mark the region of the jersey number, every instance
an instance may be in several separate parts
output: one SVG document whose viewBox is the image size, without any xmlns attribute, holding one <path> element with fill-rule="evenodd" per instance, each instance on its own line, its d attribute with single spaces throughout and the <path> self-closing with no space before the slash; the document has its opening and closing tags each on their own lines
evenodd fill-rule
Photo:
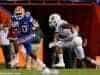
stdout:
<svg viewBox="0 0 100 75">
<path fill-rule="evenodd" d="M 23 25 L 21 31 L 24 33 L 28 31 L 27 26 Z"/>
</svg>

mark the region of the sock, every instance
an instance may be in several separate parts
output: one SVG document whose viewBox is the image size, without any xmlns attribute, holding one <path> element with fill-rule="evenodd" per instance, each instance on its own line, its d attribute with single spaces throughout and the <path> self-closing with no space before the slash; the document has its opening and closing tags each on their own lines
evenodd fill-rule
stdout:
<svg viewBox="0 0 100 75">
<path fill-rule="evenodd" d="M 40 59 L 37 59 L 37 63 L 43 68 L 47 67 L 46 66 Z"/>
<path fill-rule="evenodd" d="M 10 61 L 11 67 L 13 67 L 18 66 L 16 67 L 20 66 L 18 64 L 18 56 L 16 54 L 15 57 Z"/>
<path fill-rule="evenodd" d="M 45 67 L 45 64 L 39 59 L 37 59 L 35 55 L 31 53 L 30 56 L 32 57 L 33 61 L 34 62 L 38 63 L 40 66 Z"/>
<path fill-rule="evenodd" d="M 16 63 L 20 62 L 19 61 L 19 56 L 17 54 L 15 58 L 16 58 Z"/>
<path fill-rule="evenodd" d="M 46 68 L 46 65 L 39 59 L 33 54 L 31 52 L 30 56 L 32 57 L 33 61 L 33 63 L 37 64 L 37 68 L 38 70 L 42 70 L 42 69 Z"/>
<path fill-rule="evenodd" d="M 63 56 L 63 54 L 58 54 L 59 60 L 60 63 L 64 63 Z"/>
<path fill-rule="evenodd" d="M 42 71 L 47 68 L 46 66 L 41 60 L 37 59 L 38 60 L 33 60 L 33 64 L 34 62 L 35 64 L 34 68 L 39 71 Z"/>
<path fill-rule="evenodd" d="M 13 62 L 18 63 L 18 55 L 17 57 L 16 53 L 12 59 Z"/>
<path fill-rule="evenodd" d="M 27 69 L 31 69 L 32 68 L 32 64 L 31 66 L 32 63 L 31 58 L 30 56 L 26 56 L 26 67 Z"/>
</svg>

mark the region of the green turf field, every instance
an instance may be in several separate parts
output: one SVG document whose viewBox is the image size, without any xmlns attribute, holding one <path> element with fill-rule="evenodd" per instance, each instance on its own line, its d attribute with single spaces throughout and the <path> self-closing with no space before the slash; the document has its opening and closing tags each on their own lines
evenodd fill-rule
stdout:
<svg viewBox="0 0 100 75">
<path fill-rule="evenodd" d="M 66 69 L 65 71 L 65 69 L 63 70 L 58 71 L 60 72 L 59 75 L 100 75 L 100 70 L 90 69 L 69 69 L 71 70 Z M 14 70 L 10 69 L 12 70 L 1 69 L 0 71 L 0 75 L 40 75 L 42 74 L 34 70 L 29 70 L 31 71 L 23 69 L 19 70 L 14 69 L 16 70 L 12 69 Z"/>
<path fill-rule="evenodd" d="M 59 71 L 59 75 L 100 75 L 100 69 L 58 69 Z M 33 70 L 19 69 L 8 69 L 8 70 L 4 68 L 4 65 L 0 65 L 0 75 L 41 75 L 41 72 L 35 71 L 37 70 Z"/>
</svg>

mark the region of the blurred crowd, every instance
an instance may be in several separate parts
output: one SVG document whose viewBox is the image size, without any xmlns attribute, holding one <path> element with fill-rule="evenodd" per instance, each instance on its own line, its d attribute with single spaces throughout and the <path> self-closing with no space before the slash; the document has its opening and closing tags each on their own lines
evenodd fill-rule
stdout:
<svg viewBox="0 0 100 75">
<path fill-rule="evenodd" d="M 19 2 L 24 3 L 30 2 L 29 3 L 31 2 L 32 3 L 41 3 L 45 2 L 50 3 L 59 3 L 57 2 L 66 3 L 96 3 L 98 6 L 100 4 L 100 0 L 0 0 L 0 2 L 4 3 L 8 3 L 7 2 L 9 3 L 12 2 L 21 3 Z"/>
<path fill-rule="evenodd" d="M 51 2 L 55 1 L 53 2 L 58 1 L 71 2 L 91 2 L 89 3 L 94 2 L 99 2 L 100 0 L 0 0 L 1 1 L 33 1 L 31 2 L 38 1 L 53 1 Z"/>
</svg>

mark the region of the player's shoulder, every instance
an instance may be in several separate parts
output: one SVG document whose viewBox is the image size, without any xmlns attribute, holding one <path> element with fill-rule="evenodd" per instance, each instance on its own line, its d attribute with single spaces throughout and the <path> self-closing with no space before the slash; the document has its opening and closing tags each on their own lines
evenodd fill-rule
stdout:
<svg viewBox="0 0 100 75">
<path fill-rule="evenodd" d="M 29 18 L 29 22 L 33 22 L 33 17 L 31 15 Z"/>
<path fill-rule="evenodd" d="M 12 16 L 10 17 L 12 18 L 16 18 L 16 16 L 14 15 Z"/>
<path fill-rule="evenodd" d="M 34 17 L 30 16 L 28 17 L 24 16 L 24 19 L 29 21 L 34 19 L 32 18 Z"/>
<path fill-rule="evenodd" d="M 11 18 L 13 20 L 17 20 L 17 18 L 14 14 Z"/>
</svg>

